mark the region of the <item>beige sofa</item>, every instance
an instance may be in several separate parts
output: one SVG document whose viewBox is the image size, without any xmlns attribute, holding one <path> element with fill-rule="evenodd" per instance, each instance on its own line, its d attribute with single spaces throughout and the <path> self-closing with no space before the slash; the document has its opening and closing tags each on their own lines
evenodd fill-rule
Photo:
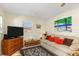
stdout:
<svg viewBox="0 0 79 59">
<path fill-rule="evenodd" d="M 79 38 L 77 37 L 65 36 L 60 35 L 56 35 L 54 36 L 58 36 L 62 38 L 69 38 L 74 39 L 71 46 L 69 46 L 58 44 L 54 42 L 52 42 L 43 38 L 41 41 L 41 46 L 45 48 L 52 53 L 53 53 L 59 56 L 68 56 L 72 55 L 72 51 L 74 51 L 78 49 L 79 49 Z"/>
</svg>

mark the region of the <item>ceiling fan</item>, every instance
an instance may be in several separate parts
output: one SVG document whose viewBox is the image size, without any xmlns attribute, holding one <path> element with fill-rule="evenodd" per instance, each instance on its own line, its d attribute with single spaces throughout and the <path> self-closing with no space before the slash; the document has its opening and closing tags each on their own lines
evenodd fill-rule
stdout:
<svg viewBox="0 0 79 59">
<path fill-rule="evenodd" d="M 63 7 L 67 4 L 65 3 L 63 3 L 59 6 L 62 7 Z"/>
</svg>

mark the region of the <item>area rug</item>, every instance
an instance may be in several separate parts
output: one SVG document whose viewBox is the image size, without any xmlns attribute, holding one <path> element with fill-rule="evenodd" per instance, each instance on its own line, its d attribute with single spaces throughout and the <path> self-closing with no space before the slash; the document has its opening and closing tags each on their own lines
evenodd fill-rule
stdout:
<svg viewBox="0 0 79 59">
<path fill-rule="evenodd" d="M 21 50 L 20 52 L 22 56 L 56 56 L 56 55 L 51 53 L 42 47 L 41 46 L 37 46 L 37 47 L 26 48 Z"/>
</svg>

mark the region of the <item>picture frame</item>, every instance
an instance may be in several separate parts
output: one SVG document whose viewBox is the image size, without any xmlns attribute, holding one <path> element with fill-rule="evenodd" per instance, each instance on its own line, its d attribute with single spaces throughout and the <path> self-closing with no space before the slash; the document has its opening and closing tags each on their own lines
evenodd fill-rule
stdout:
<svg viewBox="0 0 79 59">
<path fill-rule="evenodd" d="M 36 28 L 39 29 L 41 29 L 41 25 L 40 24 L 36 24 Z"/>
</svg>

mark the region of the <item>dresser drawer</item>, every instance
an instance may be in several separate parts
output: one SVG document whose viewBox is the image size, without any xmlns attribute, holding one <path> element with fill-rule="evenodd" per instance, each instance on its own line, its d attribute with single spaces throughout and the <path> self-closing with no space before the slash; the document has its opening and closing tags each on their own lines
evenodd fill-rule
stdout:
<svg viewBox="0 0 79 59">
<path fill-rule="evenodd" d="M 11 55 L 15 52 L 23 47 L 23 39 L 19 38 L 15 38 L 13 39 L 12 39 L 8 40 L 10 39 L 5 40 L 5 38 L 2 42 L 2 53 L 5 55 Z"/>
</svg>

